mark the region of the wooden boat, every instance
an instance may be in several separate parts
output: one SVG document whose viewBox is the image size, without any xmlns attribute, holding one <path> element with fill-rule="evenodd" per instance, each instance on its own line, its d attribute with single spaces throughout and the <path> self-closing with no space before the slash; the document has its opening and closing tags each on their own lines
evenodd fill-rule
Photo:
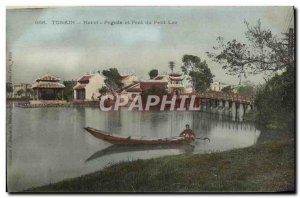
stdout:
<svg viewBox="0 0 300 198">
<path fill-rule="evenodd" d="M 184 145 L 193 143 L 193 140 L 184 138 L 185 137 L 177 137 L 165 138 L 157 139 L 142 137 L 121 136 L 119 135 L 114 134 L 110 134 L 106 132 L 89 127 L 85 127 L 84 129 L 97 138 L 108 142 L 112 144 L 119 145 Z"/>
</svg>

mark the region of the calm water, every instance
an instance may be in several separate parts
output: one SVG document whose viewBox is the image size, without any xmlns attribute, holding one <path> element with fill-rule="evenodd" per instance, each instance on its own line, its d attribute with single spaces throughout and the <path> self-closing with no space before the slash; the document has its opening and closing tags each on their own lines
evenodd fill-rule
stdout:
<svg viewBox="0 0 300 198">
<path fill-rule="evenodd" d="M 199 153 L 222 151 L 231 149 L 251 146 L 256 143 L 260 133 L 251 123 L 237 122 L 235 117 L 230 117 L 219 114 L 215 114 L 200 112 L 161 112 L 157 111 L 145 112 L 128 112 L 125 110 L 118 112 L 102 112 L 97 108 L 78 107 L 76 108 L 27 108 L 7 107 L 7 155 L 8 191 L 17 191 L 32 187 L 51 183 L 96 171 L 106 166 L 122 161 L 141 159 L 184 153 L 187 150 L 180 148 L 135 148 L 113 148 L 110 144 L 94 138 L 89 134 L 83 130 L 83 127 L 88 126 L 118 134 L 136 136 L 161 137 L 166 137 L 177 136 L 184 128 L 185 124 L 189 124 L 198 137 L 209 137 L 212 142 L 198 141 L 196 146 L 192 152 Z"/>
</svg>

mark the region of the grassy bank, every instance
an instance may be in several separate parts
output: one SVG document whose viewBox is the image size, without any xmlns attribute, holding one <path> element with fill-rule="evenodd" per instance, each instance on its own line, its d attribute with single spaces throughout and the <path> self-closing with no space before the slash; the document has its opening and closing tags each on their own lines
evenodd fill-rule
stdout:
<svg viewBox="0 0 300 198">
<path fill-rule="evenodd" d="M 30 192 L 84 192 L 88 191 L 97 192 L 168 192 L 173 191 L 186 192 L 211 191 L 209 192 L 222 191 L 292 191 L 295 189 L 294 182 L 294 146 L 293 141 L 286 141 L 276 141 L 269 143 L 256 145 L 248 148 L 232 150 L 220 153 L 206 154 L 193 154 L 172 156 L 146 160 L 139 160 L 131 162 L 125 162 L 114 165 L 97 172 L 76 178 L 67 180 L 53 184 L 27 190 Z"/>
</svg>

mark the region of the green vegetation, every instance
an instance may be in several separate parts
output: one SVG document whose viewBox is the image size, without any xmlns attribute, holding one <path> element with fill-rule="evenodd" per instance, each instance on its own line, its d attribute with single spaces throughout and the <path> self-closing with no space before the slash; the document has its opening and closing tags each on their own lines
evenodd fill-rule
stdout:
<svg viewBox="0 0 300 198">
<path fill-rule="evenodd" d="M 158 74 L 158 70 L 157 69 L 153 69 L 151 70 L 150 70 L 148 74 L 150 78 L 151 79 L 155 78 Z"/>
<path fill-rule="evenodd" d="M 202 61 L 199 57 L 192 55 L 184 55 L 182 59 L 183 65 L 181 68 L 183 73 L 190 76 L 187 78 L 191 83 L 193 87 L 193 90 L 197 92 L 204 91 L 205 91 L 210 87 L 210 83 L 212 83 L 214 75 L 211 72 L 206 62 L 207 61 Z"/>
<path fill-rule="evenodd" d="M 284 39 L 272 34 L 272 32 L 268 29 L 263 29 L 259 19 L 256 25 L 252 26 L 246 21 L 245 22 L 247 29 L 245 33 L 245 37 L 246 43 L 240 42 L 235 39 L 227 42 L 226 43 L 222 37 L 217 38 L 218 42 L 218 46 L 213 47 L 213 52 L 207 52 L 207 55 L 214 61 L 220 64 L 227 74 L 236 76 L 240 78 L 246 77 L 250 75 L 263 74 L 267 76 L 275 72 L 285 70 L 289 66 L 291 62 L 289 57 L 290 55 L 290 50 Z"/>
<path fill-rule="evenodd" d="M 221 92 L 226 93 L 232 93 L 232 89 L 231 86 L 225 86 L 227 87 L 222 88 Z"/>
<path fill-rule="evenodd" d="M 281 191 L 294 191 L 295 187 L 294 146 L 293 141 L 284 140 L 270 143 L 256 145 L 248 148 L 233 150 L 219 153 L 207 154 L 191 154 L 172 156 L 146 160 L 139 160 L 131 162 L 123 162 L 109 167 L 97 172 L 76 178 L 67 180 L 53 184 L 27 190 L 27 192 L 132 192 L 209 192 L 218 192 L 222 191 L 229 192 L 236 191 L 240 192 L 259 191 L 266 191 L 270 192 Z"/>
<path fill-rule="evenodd" d="M 295 108 L 295 94 L 294 90 L 295 86 L 294 74 L 294 70 L 293 68 L 284 72 L 280 75 L 276 75 L 272 78 L 264 85 L 260 87 L 256 96 L 256 101 L 257 111 L 255 119 L 259 124 L 267 128 L 283 130 L 290 131 L 294 131 L 295 117 L 294 118 Z"/>
<path fill-rule="evenodd" d="M 103 70 L 102 73 L 106 78 L 105 81 L 106 86 L 108 86 L 110 88 L 115 90 L 120 89 L 122 88 L 123 84 L 121 80 L 121 76 L 116 68 L 110 68 L 107 70 Z"/>
<path fill-rule="evenodd" d="M 256 89 L 255 85 L 254 85 L 249 81 L 244 82 L 242 85 L 239 86 L 237 90 L 238 94 L 239 94 L 246 97 L 253 98 L 255 97 L 256 93 Z"/>
<path fill-rule="evenodd" d="M 102 86 L 99 90 L 100 95 L 102 96 L 103 95 L 107 95 L 105 94 L 109 93 L 109 91 L 107 87 L 106 86 Z"/>
<path fill-rule="evenodd" d="M 7 81 L 6 86 L 6 97 L 8 98 L 12 98 L 13 90 L 13 88 L 12 83 L 8 83 Z"/>
<path fill-rule="evenodd" d="M 230 75 L 234 75 L 240 78 L 258 74 L 265 74 L 265 84 L 260 87 L 256 91 L 253 86 L 247 85 L 241 86 L 238 91 L 241 95 L 250 96 L 256 94 L 255 99 L 255 104 L 257 108 L 257 111 L 253 111 L 245 117 L 249 120 L 253 119 L 259 124 L 261 128 L 276 129 L 287 131 L 294 131 L 294 126 L 295 120 L 294 116 L 295 110 L 295 81 L 294 77 L 295 73 L 293 53 L 294 49 L 292 38 L 284 38 L 273 35 L 270 30 L 262 28 L 260 21 L 258 21 L 256 25 L 252 26 L 247 22 L 245 22 L 247 29 L 245 33 L 245 39 L 248 43 L 243 43 L 236 40 L 229 41 L 226 43 L 220 36 L 218 39 L 218 46 L 213 48 L 215 52 L 207 52 L 208 56 L 212 58 L 212 60 L 220 64 L 225 71 Z"/>
<path fill-rule="evenodd" d="M 74 99 L 74 92 L 73 87 L 76 85 L 77 81 L 71 80 L 67 81 L 63 81 L 64 86 L 65 86 L 64 90 L 63 95 L 64 100 L 70 101 Z"/>
</svg>

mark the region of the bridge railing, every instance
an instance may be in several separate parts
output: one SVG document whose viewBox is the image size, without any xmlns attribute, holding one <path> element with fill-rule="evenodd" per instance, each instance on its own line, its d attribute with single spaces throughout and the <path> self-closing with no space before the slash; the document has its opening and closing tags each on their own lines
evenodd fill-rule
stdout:
<svg viewBox="0 0 300 198">
<path fill-rule="evenodd" d="M 254 99 L 252 98 L 243 96 L 236 93 L 231 93 L 213 92 L 200 92 L 202 93 L 197 93 L 196 96 L 200 98 L 211 99 L 218 100 L 222 100 L 235 102 L 251 104 L 254 104 Z"/>
</svg>

